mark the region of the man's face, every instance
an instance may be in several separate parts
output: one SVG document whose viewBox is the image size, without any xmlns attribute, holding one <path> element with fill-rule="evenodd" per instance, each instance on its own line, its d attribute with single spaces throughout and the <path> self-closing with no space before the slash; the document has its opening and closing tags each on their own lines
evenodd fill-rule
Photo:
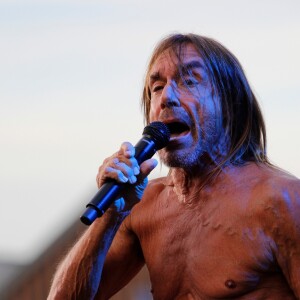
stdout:
<svg viewBox="0 0 300 300">
<path fill-rule="evenodd" d="M 171 136 L 170 142 L 167 147 L 159 151 L 159 155 L 163 163 L 171 167 L 176 167 L 189 168 L 200 164 L 204 153 L 213 156 L 213 150 L 219 138 L 221 129 L 219 125 L 221 118 L 219 100 L 214 98 L 210 82 L 202 60 L 193 45 L 188 45 L 181 50 L 183 50 L 182 57 L 180 63 L 177 57 L 171 50 L 167 50 L 160 55 L 154 63 L 150 71 L 150 76 L 149 80 L 150 84 L 151 98 L 150 111 L 149 116 L 150 122 L 159 121 L 169 125 Z"/>
</svg>

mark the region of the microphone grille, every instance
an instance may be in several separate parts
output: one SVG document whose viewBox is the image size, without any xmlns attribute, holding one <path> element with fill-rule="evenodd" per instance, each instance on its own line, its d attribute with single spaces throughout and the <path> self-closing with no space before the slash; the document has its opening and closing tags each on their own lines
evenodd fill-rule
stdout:
<svg viewBox="0 0 300 300">
<path fill-rule="evenodd" d="M 156 146 L 157 150 L 164 148 L 168 143 L 170 139 L 170 132 L 167 126 L 162 122 L 157 121 L 151 123 L 144 128 L 143 135 L 150 135 L 153 140 Z"/>
</svg>

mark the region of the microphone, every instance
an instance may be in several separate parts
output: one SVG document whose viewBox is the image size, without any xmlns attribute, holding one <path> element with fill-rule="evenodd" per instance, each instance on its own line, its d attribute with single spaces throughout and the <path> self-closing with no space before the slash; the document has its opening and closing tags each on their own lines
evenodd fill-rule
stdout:
<svg viewBox="0 0 300 300">
<path fill-rule="evenodd" d="M 135 146 L 135 157 L 139 165 L 144 161 L 150 158 L 155 154 L 157 150 L 164 148 L 168 144 L 170 137 L 170 132 L 168 128 L 164 123 L 160 122 L 153 122 L 144 128 L 142 137 Z M 84 213 L 79 219 L 86 225 L 91 225 L 97 217 L 101 217 L 113 202 L 116 198 L 122 189 L 125 188 L 128 183 L 118 183 L 114 179 L 103 184 L 99 190 L 90 202 L 86 205 L 86 209 Z"/>
</svg>

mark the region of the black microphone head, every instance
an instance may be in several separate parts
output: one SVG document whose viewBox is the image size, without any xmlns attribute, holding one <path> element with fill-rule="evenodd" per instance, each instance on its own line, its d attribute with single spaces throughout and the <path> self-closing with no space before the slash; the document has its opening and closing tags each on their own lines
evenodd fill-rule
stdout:
<svg viewBox="0 0 300 300">
<path fill-rule="evenodd" d="M 157 121 L 151 123 L 144 128 L 143 135 L 147 135 L 151 136 L 151 137 L 154 142 L 156 146 L 156 150 L 159 150 L 165 147 L 168 143 L 170 139 L 170 132 L 168 128 L 164 123 Z"/>
</svg>

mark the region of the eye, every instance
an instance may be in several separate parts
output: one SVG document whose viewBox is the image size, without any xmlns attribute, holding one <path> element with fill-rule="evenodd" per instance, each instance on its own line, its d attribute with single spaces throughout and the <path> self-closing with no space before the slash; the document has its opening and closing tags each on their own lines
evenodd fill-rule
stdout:
<svg viewBox="0 0 300 300">
<path fill-rule="evenodd" d="M 189 86 L 190 87 L 196 86 L 198 83 L 198 81 L 194 78 L 188 78 L 190 79 L 185 79 L 184 81 L 185 85 Z"/>
<path fill-rule="evenodd" d="M 163 89 L 163 86 L 161 85 L 157 85 L 153 87 L 152 92 L 156 92 Z"/>
</svg>

